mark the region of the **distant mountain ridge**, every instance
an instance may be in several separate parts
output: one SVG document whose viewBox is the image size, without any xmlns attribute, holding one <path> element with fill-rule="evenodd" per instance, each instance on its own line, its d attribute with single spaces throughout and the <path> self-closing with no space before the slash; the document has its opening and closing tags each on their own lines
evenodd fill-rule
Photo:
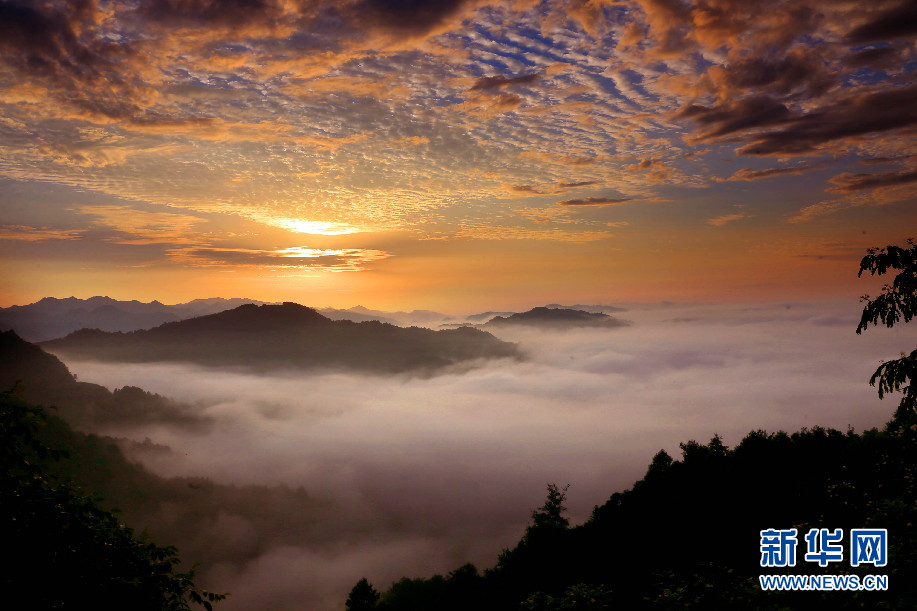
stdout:
<svg viewBox="0 0 917 611">
<path fill-rule="evenodd" d="M 625 322 L 603 313 L 564 308 L 536 307 L 526 312 L 513 314 L 509 316 L 496 316 L 480 327 L 485 328 L 501 327 L 523 325 L 557 328 L 582 327 L 617 327 L 628 326 Z"/>
<path fill-rule="evenodd" d="M 353 308 L 349 309 L 323 308 L 317 310 L 318 312 L 332 320 L 349 320 L 355 322 L 366 322 L 373 321 L 391 324 L 398 325 L 398 321 L 385 315 L 381 312 L 377 314 L 376 312 L 365 313 L 354 311 Z"/>
<path fill-rule="evenodd" d="M 333 321 L 311 308 L 286 301 L 281 305 L 263 305 L 247 304 L 223 312 L 164 324 L 149 330 L 139 330 L 126 333 L 84 329 L 60 339 L 42 342 L 47 349 L 68 357 L 120 362 L 187 362 L 211 367 L 238 368 L 260 371 L 283 369 L 344 369 L 380 373 L 429 372 L 476 359 L 509 357 L 520 358 L 521 354 L 515 345 L 501 340 L 481 330 L 467 328 L 435 331 L 419 327 L 404 328 L 374 321 L 357 323 L 345 320 Z"/>
<path fill-rule="evenodd" d="M 628 310 L 626 308 L 608 305 L 589 305 L 583 304 L 567 305 L 555 304 L 548 304 L 546 307 L 550 309 L 568 309 L 579 310 L 594 313 L 602 313 L 623 312 Z"/>
<path fill-rule="evenodd" d="M 435 324 L 448 320 L 452 320 L 452 317 L 446 314 L 429 310 L 396 311 L 392 312 L 371 309 L 358 305 L 343 311 L 353 315 L 367 317 L 384 322 L 391 321 L 396 324 L 407 325 L 418 325 Z M 354 318 L 348 318 L 352 320 L 357 320 Z"/>
<path fill-rule="evenodd" d="M 152 328 L 162 324 L 218 312 L 233 308 L 246 303 L 261 304 L 265 302 L 241 298 L 220 298 L 198 299 L 174 305 L 167 305 L 155 300 L 147 303 L 135 300 L 123 301 L 101 296 L 97 296 L 86 299 L 46 297 L 32 304 L 0 308 L 0 330 L 14 330 L 22 339 L 35 342 L 58 338 L 83 328 L 92 328 L 107 331 L 129 331 Z"/>
</svg>

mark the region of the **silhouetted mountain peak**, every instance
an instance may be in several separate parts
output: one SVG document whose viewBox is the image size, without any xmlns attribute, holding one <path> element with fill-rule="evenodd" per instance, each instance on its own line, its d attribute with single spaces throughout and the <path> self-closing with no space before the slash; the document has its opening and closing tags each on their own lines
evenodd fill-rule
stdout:
<svg viewBox="0 0 917 611">
<path fill-rule="evenodd" d="M 161 325 L 147 332 L 138 331 L 133 333 L 140 334 L 148 333 L 153 336 L 168 335 L 179 335 L 196 336 L 202 339 L 211 336 L 221 336 L 258 333 L 269 334 L 282 333 L 296 328 L 327 325 L 333 322 L 311 308 L 290 302 L 277 305 L 243 304 L 233 309 Z"/>
<path fill-rule="evenodd" d="M 385 373 L 413 371 L 431 371 L 461 362 L 484 358 L 520 357 L 517 347 L 480 330 L 438 331 L 417 327 L 405 328 L 375 321 L 358 323 L 346 320 L 333 321 L 311 308 L 291 302 L 264 305 L 246 304 L 231 310 L 165 324 L 150 330 L 125 333 L 110 333 L 86 329 L 73 333 L 62 339 L 43 342 L 48 348 L 71 356 L 112 361 L 139 362 L 173 361 L 190 362 L 211 366 L 241 367 L 258 370 L 282 368 L 344 368 Z"/>
<path fill-rule="evenodd" d="M 0 331 L 0 390 L 8 390 L 17 380 L 23 380 L 30 384 L 33 379 L 42 380 L 41 384 L 56 385 L 68 385 L 74 382 L 73 376 L 62 362 L 56 357 L 46 352 L 39 347 L 22 339 L 13 331 Z"/>
<path fill-rule="evenodd" d="M 77 381 L 61 360 L 34 344 L 25 341 L 12 331 L 2 331 L 0 335 L 0 390 L 10 390 L 18 381 L 25 400 L 57 408 L 60 415 L 76 426 L 93 426 L 101 423 L 124 422 L 167 422 L 181 426 L 201 426 L 210 420 L 193 412 L 188 407 L 132 386 L 127 386 L 114 392 L 95 384 Z M 94 329 L 86 329 L 74 334 L 77 338 L 89 342 L 103 338 L 124 338 L 126 334 L 105 332 Z"/>
<path fill-rule="evenodd" d="M 564 308 L 536 307 L 526 312 L 513 314 L 507 317 L 497 316 L 487 322 L 484 326 L 526 325 L 575 327 L 580 326 L 594 326 L 611 327 L 624 326 L 628 324 L 603 313 L 596 313 Z"/>
<path fill-rule="evenodd" d="M 215 298 L 195 300 L 184 304 L 165 305 L 158 301 L 146 303 L 137 300 L 121 301 L 104 296 L 95 296 L 87 299 L 46 297 L 27 305 L 16 305 L 0 309 L 0 330 L 14 329 L 19 336 L 28 341 L 41 341 L 65 336 L 82 328 L 96 328 L 108 331 L 129 331 L 152 328 L 162 324 L 223 311 L 251 301 L 246 299 L 236 298 L 229 299 Z"/>
</svg>

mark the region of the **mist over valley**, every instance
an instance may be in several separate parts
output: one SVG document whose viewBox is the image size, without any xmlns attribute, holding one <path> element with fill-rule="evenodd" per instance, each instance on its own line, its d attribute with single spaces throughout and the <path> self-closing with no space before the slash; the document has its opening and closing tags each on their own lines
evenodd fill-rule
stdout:
<svg viewBox="0 0 917 611">
<path fill-rule="evenodd" d="M 341 369 L 231 368 L 174 362 L 125 362 L 76 358 L 48 343 L 79 381 L 101 385 L 110 393 L 131 386 L 172 406 L 174 416 L 82 419 L 82 430 L 111 437 L 129 462 L 114 469 L 105 492 L 135 528 L 148 528 L 157 541 L 181 544 L 183 559 L 204 561 L 201 578 L 207 587 L 233 593 L 219 608 L 339 609 L 354 581 L 365 575 L 380 588 L 405 575 L 426 577 L 471 562 L 482 568 L 493 565 L 500 550 L 519 540 L 548 483 L 571 484 L 567 503 L 572 523 L 581 523 L 614 492 L 625 489 L 642 476 L 651 457 L 662 447 L 675 456 L 680 442 L 721 435 L 726 444 L 737 444 L 750 430 L 794 430 L 815 424 L 843 429 L 881 426 L 890 412 L 865 381 L 902 332 L 895 328 L 857 337 L 858 308 L 847 303 L 815 302 L 782 304 L 628 306 L 625 326 L 577 328 L 500 324 L 488 329 L 495 339 L 519 350 L 515 358 L 476 359 L 465 367 L 443 367 L 420 377 Z M 264 348 L 289 349 L 276 338 Z"/>
</svg>

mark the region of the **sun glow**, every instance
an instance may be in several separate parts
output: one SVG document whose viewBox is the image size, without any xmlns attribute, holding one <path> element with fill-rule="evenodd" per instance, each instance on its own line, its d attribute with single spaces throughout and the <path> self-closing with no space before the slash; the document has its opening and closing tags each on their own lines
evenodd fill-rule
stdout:
<svg viewBox="0 0 917 611">
<path fill-rule="evenodd" d="M 367 230 L 364 228 L 355 226 L 344 223 L 320 221 L 312 221 L 292 219 L 286 219 L 279 222 L 280 226 L 295 232 L 314 235 L 343 235 L 362 232 Z"/>
</svg>

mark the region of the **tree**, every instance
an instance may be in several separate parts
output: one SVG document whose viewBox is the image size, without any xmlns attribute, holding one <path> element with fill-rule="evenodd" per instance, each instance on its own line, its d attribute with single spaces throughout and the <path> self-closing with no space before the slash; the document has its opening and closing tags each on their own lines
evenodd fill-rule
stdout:
<svg viewBox="0 0 917 611">
<path fill-rule="evenodd" d="M 889 328 L 900 322 L 909 323 L 917 312 L 917 245 L 913 239 L 907 239 L 908 248 L 891 245 L 884 248 L 871 248 L 861 262 L 858 278 L 867 270 L 871 275 L 883 275 L 893 270 L 898 270 L 892 284 L 885 284 L 880 295 L 873 299 L 865 294 L 860 300 L 867 302 L 857 329 L 858 335 L 871 324 L 877 326 L 880 321 Z M 870 377 L 870 384 L 878 387 L 879 398 L 883 398 L 886 393 L 901 391 L 904 395 L 894 415 L 893 424 L 897 426 L 909 426 L 917 424 L 917 387 L 913 384 L 917 377 L 917 349 L 908 354 L 902 351 L 900 358 L 883 362 Z"/>
<path fill-rule="evenodd" d="M 195 569 L 182 573 L 175 571 L 180 562 L 176 548 L 157 546 L 145 536 L 137 536 L 112 513 L 101 509 L 95 501 L 69 485 L 56 481 L 48 474 L 47 461 L 64 459 L 64 454 L 44 445 L 38 433 L 48 425 L 49 417 L 45 410 L 22 401 L 16 388 L 0 394 L 0 540 L 15 557 L 0 577 L 0 584 L 8 594 L 18 593 L 31 609 L 87 608 L 99 610 L 130 609 L 149 611 L 186 611 L 195 603 L 211 610 L 213 602 L 221 600 L 226 596 L 201 590 L 194 585 Z"/>
<path fill-rule="evenodd" d="M 351 591 L 345 604 L 347 611 L 368 611 L 376 608 L 380 598 L 380 593 L 374 589 L 365 577 L 358 581 Z"/>
<path fill-rule="evenodd" d="M 563 504 L 566 498 L 566 492 L 569 487 L 569 484 L 561 489 L 555 484 L 552 483 L 547 485 L 548 492 L 544 505 L 533 511 L 532 516 L 533 522 L 528 531 L 543 531 L 549 529 L 563 530 L 569 528 L 569 520 L 561 514 L 567 509 Z"/>
<path fill-rule="evenodd" d="M 520 608 L 526 611 L 604 611 L 614 608 L 612 591 L 604 585 L 587 584 L 579 583 L 566 588 L 563 593 L 557 596 L 553 596 L 540 591 L 533 594 L 520 604 Z"/>
</svg>

